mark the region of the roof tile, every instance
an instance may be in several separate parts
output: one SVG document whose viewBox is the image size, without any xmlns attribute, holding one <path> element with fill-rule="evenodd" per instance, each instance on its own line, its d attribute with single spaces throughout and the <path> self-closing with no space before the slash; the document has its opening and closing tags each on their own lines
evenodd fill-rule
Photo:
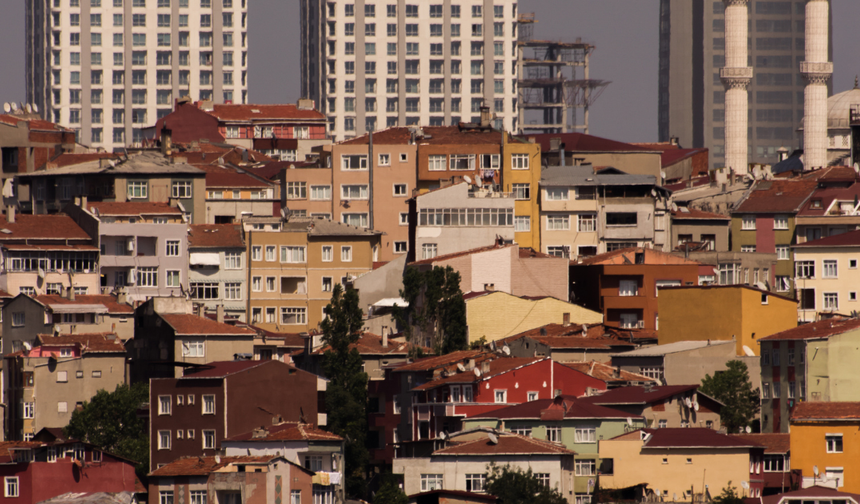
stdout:
<svg viewBox="0 0 860 504">
<path fill-rule="evenodd" d="M 233 224 L 199 224 L 189 226 L 188 244 L 189 248 L 244 248 L 245 246 L 241 225 Z"/>
<path fill-rule="evenodd" d="M 242 335 L 253 336 L 257 332 L 247 327 L 242 327 L 218 322 L 193 314 L 159 314 L 174 330 L 177 335 Z"/>
<path fill-rule="evenodd" d="M 573 455 L 575 452 L 566 448 L 562 445 L 529 437 L 499 431 L 496 435 L 498 442 L 494 443 L 490 441 L 489 437 L 457 443 L 452 441 L 448 447 L 434 451 L 432 455 L 493 455 L 497 456 L 508 455 L 519 455 L 526 454 L 530 455 L 541 454 Z"/>
<path fill-rule="evenodd" d="M 810 402 L 802 401 L 797 403 L 791 413 L 791 421 L 818 420 L 860 420 L 860 402 Z"/>
</svg>

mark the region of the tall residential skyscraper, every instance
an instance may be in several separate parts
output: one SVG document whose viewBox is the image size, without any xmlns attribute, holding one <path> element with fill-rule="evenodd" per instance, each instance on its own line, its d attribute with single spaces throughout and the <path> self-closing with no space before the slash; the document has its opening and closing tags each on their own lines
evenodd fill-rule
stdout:
<svg viewBox="0 0 860 504">
<path fill-rule="evenodd" d="M 496 116 L 495 126 L 511 131 L 516 129 L 517 4 L 515 0 L 394 0 L 301 0 L 302 30 L 302 94 L 327 113 L 334 138 L 340 140 L 391 126 L 424 125 L 446 125 L 464 121 L 480 122 L 480 106 L 487 105 Z"/>
<path fill-rule="evenodd" d="M 175 98 L 189 94 L 193 99 L 247 103 L 247 0 L 26 0 L 27 73 L 27 100 L 38 105 L 45 118 L 76 130 L 81 143 L 109 151 L 141 142 L 141 128 L 153 125 L 158 118 L 171 112 Z"/>
<path fill-rule="evenodd" d="M 710 149 L 711 167 L 718 168 L 726 166 L 725 135 L 725 87 L 720 78 L 720 68 L 727 67 L 725 3 L 721 0 L 660 0 L 659 85 L 659 139 L 665 141 L 677 136 L 682 147 L 706 147 Z M 801 148 L 805 80 L 800 71 L 800 63 L 804 60 L 806 0 L 765 1 L 748 0 L 748 60 L 746 66 L 754 69 L 748 89 L 748 162 L 775 163 L 779 147 Z M 831 41 L 828 34 L 827 45 L 830 53 Z"/>
</svg>

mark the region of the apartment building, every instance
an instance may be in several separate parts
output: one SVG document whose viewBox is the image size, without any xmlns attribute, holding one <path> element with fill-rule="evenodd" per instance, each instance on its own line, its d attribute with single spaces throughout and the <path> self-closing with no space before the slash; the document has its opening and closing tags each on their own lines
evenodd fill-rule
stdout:
<svg viewBox="0 0 860 504">
<path fill-rule="evenodd" d="M 860 231 L 856 230 L 794 245 L 795 269 L 794 281 L 798 294 L 798 321 L 803 322 L 811 322 L 819 319 L 826 314 L 848 314 L 857 311 L 857 290 L 858 280 L 857 259 L 860 248 Z"/>
<path fill-rule="evenodd" d="M 246 282 L 247 278 L 247 264 L 246 249 L 241 226 L 237 224 L 216 224 L 214 225 L 192 225 L 188 234 L 188 241 L 190 265 L 189 272 L 189 282 L 191 297 L 208 311 L 217 313 L 218 305 L 222 306 L 225 315 L 244 322 L 248 287 Z"/>
<path fill-rule="evenodd" d="M 321 106 L 328 117 L 332 134 L 338 141 L 370 131 L 394 126 L 447 125 L 477 120 L 482 106 L 492 107 L 496 115 L 494 127 L 508 131 L 517 130 L 517 3 L 513 0 L 472 1 L 458 0 L 434 3 L 367 0 L 350 3 L 301 0 L 302 50 L 302 96 L 313 100 Z"/>
<path fill-rule="evenodd" d="M 110 151 L 143 142 L 142 129 L 171 112 L 174 100 L 184 96 L 221 103 L 247 103 L 247 0 L 26 0 L 27 57 L 26 61 L 27 101 L 38 105 L 51 121 L 75 129 L 80 143 Z"/>
<path fill-rule="evenodd" d="M 243 220 L 246 244 L 248 248 L 250 288 L 247 311 L 254 326 L 274 332 L 305 332 L 318 326 L 325 316 L 324 308 L 330 302 L 334 283 L 344 284 L 370 271 L 379 254 L 380 232 L 320 218 L 294 218 L 286 220 L 278 218 L 250 217 Z"/>
</svg>

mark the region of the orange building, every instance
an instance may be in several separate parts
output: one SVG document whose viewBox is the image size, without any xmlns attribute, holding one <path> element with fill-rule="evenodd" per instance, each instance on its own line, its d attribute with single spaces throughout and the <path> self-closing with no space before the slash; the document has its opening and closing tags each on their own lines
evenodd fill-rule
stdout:
<svg viewBox="0 0 860 504">
<path fill-rule="evenodd" d="M 855 465 L 860 458 L 860 402 L 799 402 L 791 413 L 790 428 L 791 463 L 792 469 L 801 469 L 803 476 L 802 488 L 815 485 L 833 487 L 846 492 L 857 493 L 860 489 L 860 471 Z"/>
</svg>

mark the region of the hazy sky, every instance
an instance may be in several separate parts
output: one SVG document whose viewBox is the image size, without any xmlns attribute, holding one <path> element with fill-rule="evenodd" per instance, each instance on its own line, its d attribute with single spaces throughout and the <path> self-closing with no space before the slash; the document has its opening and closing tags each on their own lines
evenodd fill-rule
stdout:
<svg viewBox="0 0 860 504">
<path fill-rule="evenodd" d="M 519 0 L 520 12 L 534 12 L 539 21 L 535 28 L 535 38 L 572 40 L 578 37 L 596 46 L 591 62 L 590 78 L 613 81 L 591 109 L 591 133 L 623 141 L 657 141 L 657 124 L 658 0 Z M 300 93 L 300 43 L 299 0 L 249 0 L 250 17 L 249 26 L 249 92 L 251 101 L 261 103 L 294 102 Z M 0 62 L 0 101 L 25 101 L 24 57 L 24 0 L 1 0 L 3 7 L 0 23 Z M 851 88 L 856 74 L 860 72 L 860 34 L 855 26 L 860 17 L 860 0 L 832 0 L 835 75 L 833 89 L 838 92 Z"/>
</svg>

